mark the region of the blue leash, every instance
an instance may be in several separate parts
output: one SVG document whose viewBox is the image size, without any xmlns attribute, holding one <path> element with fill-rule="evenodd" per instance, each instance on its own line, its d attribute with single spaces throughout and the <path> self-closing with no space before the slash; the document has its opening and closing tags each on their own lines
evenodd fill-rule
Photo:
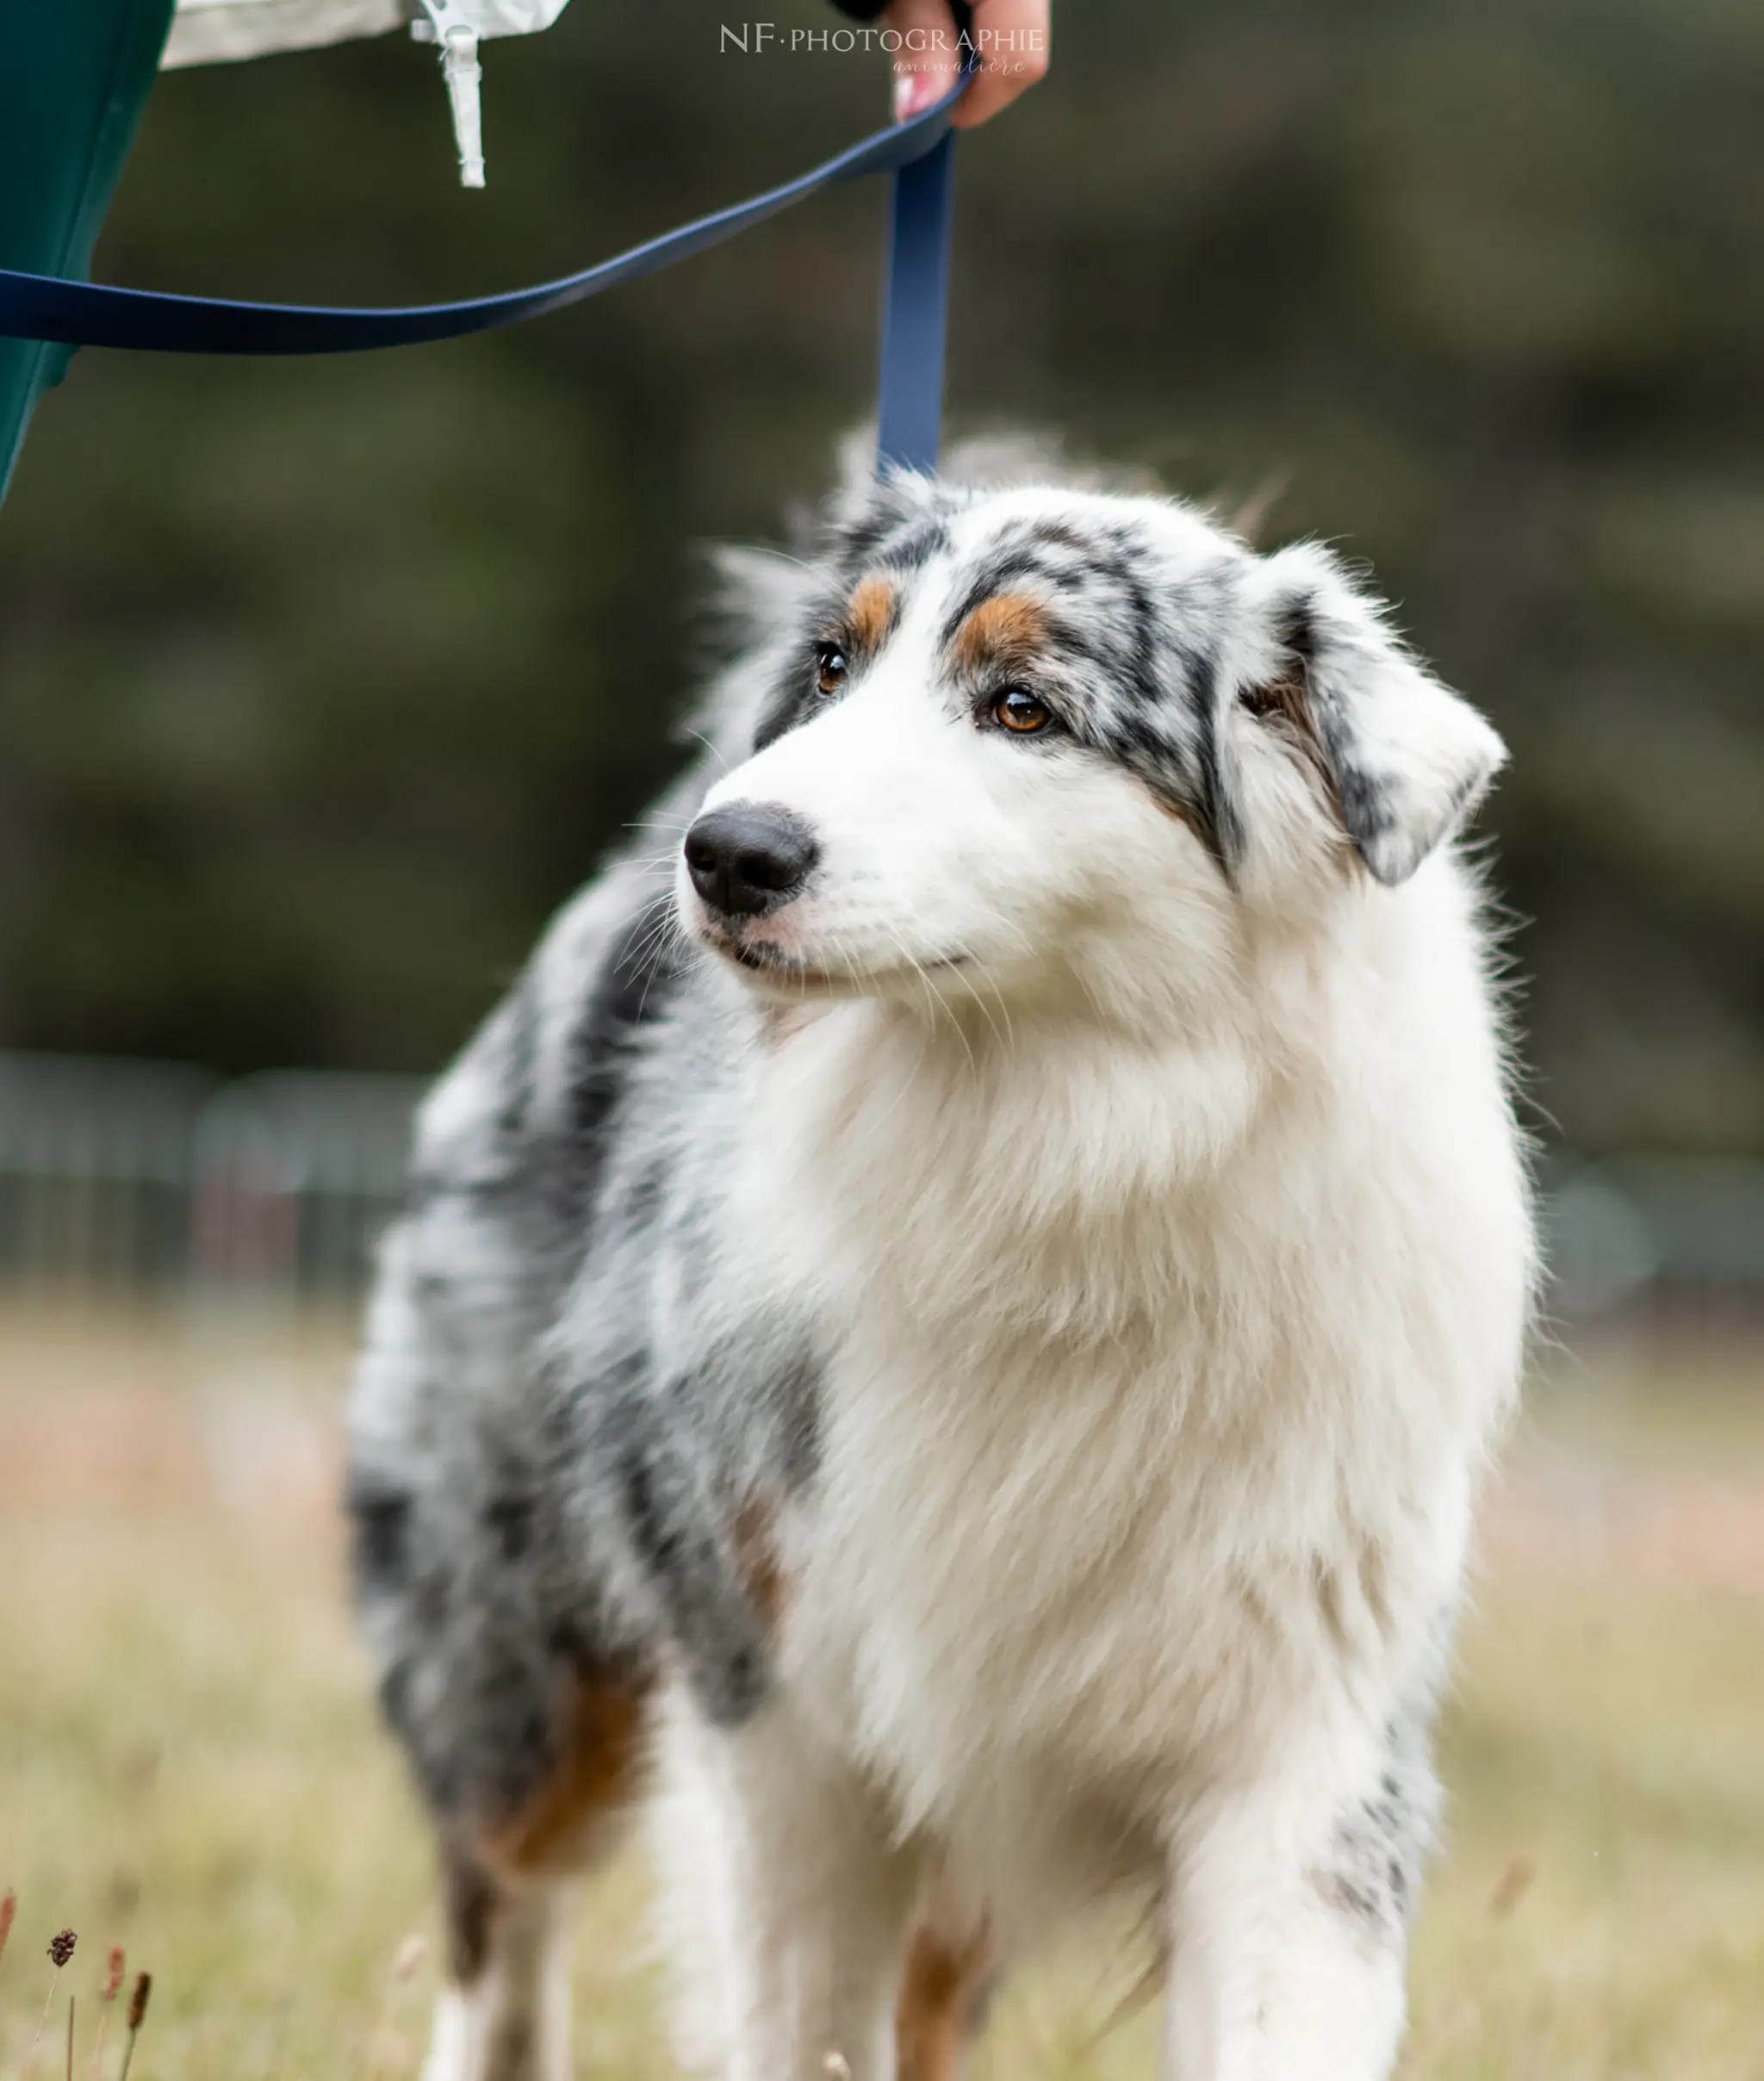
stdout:
<svg viewBox="0 0 1764 2081">
<path fill-rule="evenodd" d="M 879 407 L 879 466 L 934 471 L 939 447 L 949 262 L 953 138 L 949 121 L 975 62 L 971 53 L 964 76 L 943 99 L 915 118 L 870 136 L 792 181 L 668 233 L 580 272 L 523 289 L 447 304 L 382 308 L 339 308 L 256 303 L 170 295 L 0 270 L 0 336 L 148 351 L 265 356 L 351 352 L 442 340 L 521 322 L 651 274 L 722 242 L 832 185 L 882 172 L 894 173 L 885 287 Z"/>
<path fill-rule="evenodd" d="M 930 151 L 897 171 L 891 189 L 879 388 L 879 468 L 891 464 L 930 474 L 936 467 L 941 432 L 952 225 L 954 134 L 947 128 Z"/>
</svg>

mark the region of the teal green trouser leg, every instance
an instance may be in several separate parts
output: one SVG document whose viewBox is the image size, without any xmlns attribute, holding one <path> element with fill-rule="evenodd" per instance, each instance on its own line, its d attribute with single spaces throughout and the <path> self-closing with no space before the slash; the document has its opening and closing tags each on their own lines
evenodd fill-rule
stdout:
<svg viewBox="0 0 1764 2081">
<path fill-rule="evenodd" d="M 45 274 L 84 276 L 99 227 L 152 84 L 172 9 L 172 0 L 0 0 L 0 265 Z M 0 497 L 4 494 L 35 398 L 64 373 L 71 351 L 64 347 L 0 339 Z"/>
</svg>

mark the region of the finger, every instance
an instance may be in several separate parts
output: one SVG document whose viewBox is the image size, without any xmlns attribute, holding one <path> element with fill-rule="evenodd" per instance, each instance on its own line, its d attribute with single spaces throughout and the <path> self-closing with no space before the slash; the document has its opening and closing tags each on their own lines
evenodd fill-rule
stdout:
<svg viewBox="0 0 1764 2081">
<path fill-rule="evenodd" d="M 961 60 L 947 0 L 892 0 L 883 17 L 883 27 L 899 34 L 902 45 L 893 56 L 895 78 L 894 113 L 897 121 L 905 121 L 926 109 L 952 89 Z"/>
<path fill-rule="evenodd" d="M 982 66 L 952 119 L 957 127 L 971 127 L 987 121 L 1045 76 L 1048 66 L 1050 34 L 1050 0 L 974 0 L 974 36 Z"/>
</svg>

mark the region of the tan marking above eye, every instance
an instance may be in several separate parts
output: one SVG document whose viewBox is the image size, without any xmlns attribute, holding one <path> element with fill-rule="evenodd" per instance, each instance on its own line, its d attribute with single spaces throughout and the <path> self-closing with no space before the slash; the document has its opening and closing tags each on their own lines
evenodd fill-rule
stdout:
<svg viewBox="0 0 1764 2081">
<path fill-rule="evenodd" d="M 861 581 L 854 589 L 847 606 L 846 617 L 851 649 L 861 658 L 873 655 L 885 643 L 894 624 L 898 606 L 896 589 L 888 580 L 873 575 Z"/>
<path fill-rule="evenodd" d="M 1040 602 L 1027 594 L 999 593 L 983 601 L 964 618 L 952 645 L 956 664 L 967 670 L 1022 668 L 1034 662 L 1045 649 L 1047 635 L 1047 616 Z"/>
</svg>

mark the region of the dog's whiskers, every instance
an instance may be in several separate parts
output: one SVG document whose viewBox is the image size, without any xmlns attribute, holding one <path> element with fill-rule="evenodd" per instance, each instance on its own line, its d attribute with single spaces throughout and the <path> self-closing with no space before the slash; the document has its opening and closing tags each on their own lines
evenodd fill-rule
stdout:
<svg viewBox="0 0 1764 2081">
<path fill-rule="evenodd" d="M 703 747 L 716 761 L 722 773 L 726 776 L 731 770 L 725 756 L 711 740 L 700 730 L 694 728 L 689 728 L 685 734 Z"/>
</svg>

